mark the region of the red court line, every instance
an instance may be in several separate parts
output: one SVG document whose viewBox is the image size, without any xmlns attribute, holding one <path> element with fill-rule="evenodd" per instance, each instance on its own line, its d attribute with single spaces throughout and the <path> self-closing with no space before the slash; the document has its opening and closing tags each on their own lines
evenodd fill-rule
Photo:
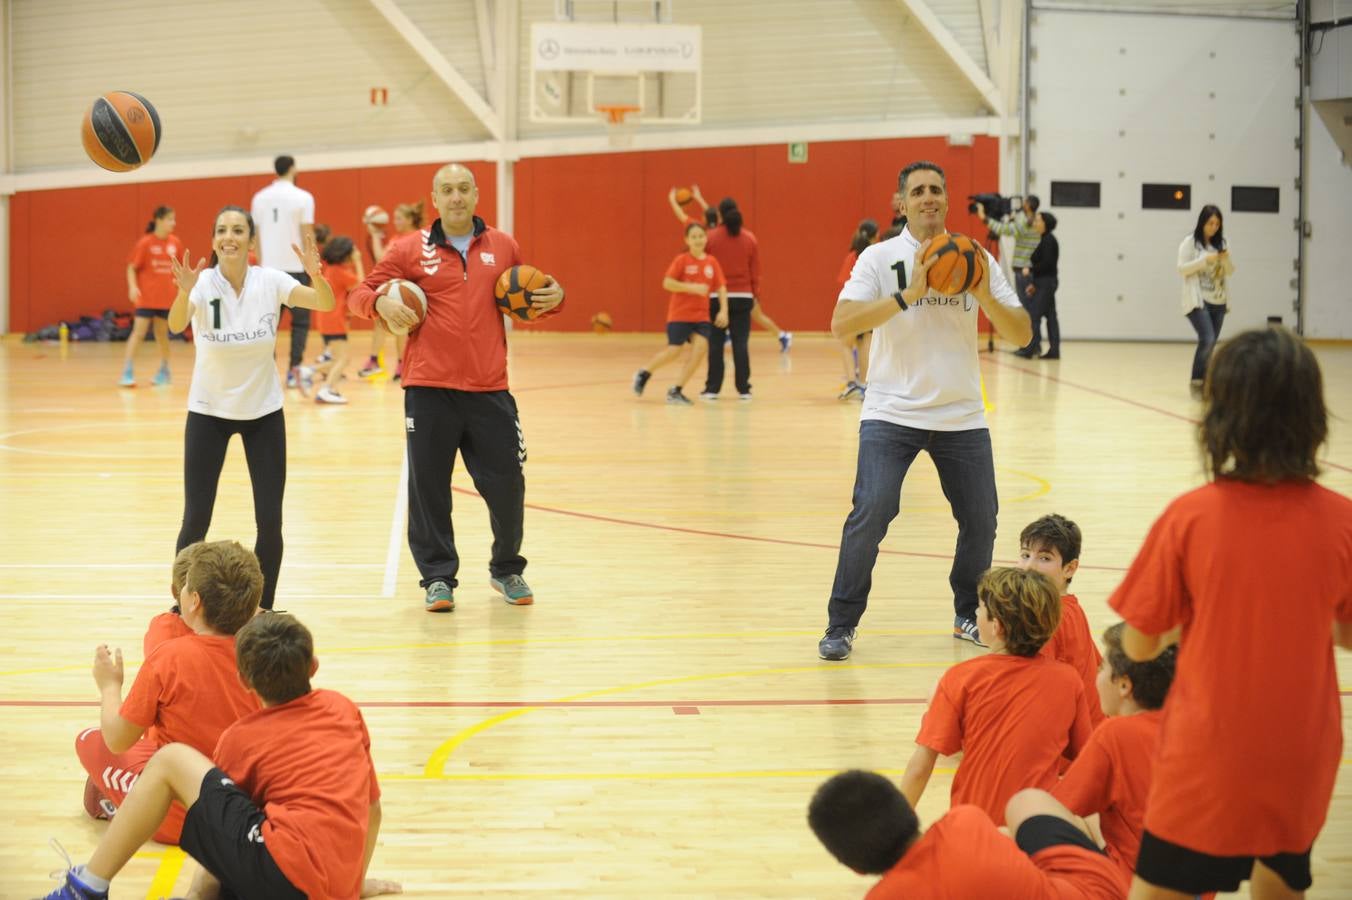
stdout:
<svg viewBox="0 0 1352 900">
<path fill-rule="evenodd" d="M 840 545 L 714 531 L 638 521 L 526 503 L 527 508 L 559 515 L 613 524 L 671 532 L 744 541 L 830 550 L 837 551 Z M 952 560 L 952 554 L 944 554 L 880 549 L 878 554 L 944 560 Z M 1124 572 L 1128 571 L 1127 567 L 1082 565 L 1080 569 Z M 470 489 L 452 486 L 452 491 L 464 495 L 478 497 L 478 493 Z M 1015 560 L 995 560 L 994 562 L 1014 566 Z"/>
<path fill-rule="evenodd" d="M 993 365 L 1009 369 L 1117 401 L 1151 411 L 1195 425 L 1199 424 L 1199 420 L 1176 412 L 1118 395 L 1107 391 L 1068 381 L 1054 375 L 1000 360 L 990 356 L 983 356 L 983 360 Z M 1319 462 L 1323 465 L 1347 472 L 1352 472 L 1352 468 L 1326 459 Z"/>
<path fill-rule="evenodd" d="M 639 700 L 543 701 L 368 701 L 357 703 L 358 707 L 372 709 L 490 709 L 601 708 L 742 707 L 749 708 L 892 705 L 921 705 L 927 702 L 924 698 L 897 698 L 734 699 L 708 700 Z M 18 708 L 99 707 L 99 701 L 26 700 L 0 700 L 0 707 Z M 1352 690 L 1341 690 L 1339 696 L 1352 698 Z"/>
</svg>

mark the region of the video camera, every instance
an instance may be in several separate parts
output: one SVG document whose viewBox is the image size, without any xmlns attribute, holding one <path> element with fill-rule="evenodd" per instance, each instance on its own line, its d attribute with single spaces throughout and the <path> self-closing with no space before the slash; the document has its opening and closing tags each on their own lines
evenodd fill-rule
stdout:
<svg viewBox="0 0 1352 900">
<path fill-rule="evenodd" d="M 1022 197 L 1016 196 L 1006 197 L 997 193 L 983 193 L 969 196 L 968 212 L 976 215 L 978 203 L 984 207 L 987 218 L 994 220 L 1000 220 L 1006 218 L 1015 210 L 1022 206 Z"/>
</svg>

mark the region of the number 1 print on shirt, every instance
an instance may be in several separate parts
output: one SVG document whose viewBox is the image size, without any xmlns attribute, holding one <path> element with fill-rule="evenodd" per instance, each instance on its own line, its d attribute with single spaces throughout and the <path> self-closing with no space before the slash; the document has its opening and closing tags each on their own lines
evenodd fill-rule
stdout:
<svg viewBox="0 0 1352 900">
<path fill-rule="evenodd" d="M 213 298 L 210 302 L 213 312 L 213 330 L 221 330 L 221 298 Z"/>
<path fill-rule="evenodd" d="M 890 267 L 897 272 L 898 289 L 904 291 L 908 286 L 906 276 L 906 270 L 904 261 L 898 261 Z"/>
</svg>

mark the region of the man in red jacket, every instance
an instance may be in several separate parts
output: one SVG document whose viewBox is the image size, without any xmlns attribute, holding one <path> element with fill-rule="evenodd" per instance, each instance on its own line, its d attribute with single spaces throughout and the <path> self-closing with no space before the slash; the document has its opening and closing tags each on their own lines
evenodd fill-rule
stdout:
<svg viewBox="0 0 1352 900">
<path fill-rule="evenodd" d="M 352 313 L 371 319 L 378 314 L 396 328 L 415 325 L 417 317 L 401 303 L 375 294 L 377 288 L 394 277 L 413 281 L 427 294 L 427 319 L 410 334 L 403 362 L 406 437 L 409 466 L 409 548 L 420 572 L 428 612 L 450 612 L 454 607 L 453 591 L 459 566 L 451 520 L 450 479 L 457 451 L 489 509 L 493 536 L 489 583 L 512 605 L 532 604 L 534 595 L 522 576 L 527 561 L 520 555 L 523 533 L 526 448 L 515 401 L 508 389 L 506 334 L 493 289 L 500 274 L 521 261 L 517 241 L 473 215 L 480 195 L 472 172 L 461 164 L 447 164 L 434 174 L 432 198 L 440 217 L 419 237 L 394 244 L 365 280 L 348 294 Z M 555 312 L 565 298 L 563 288 L 550 276 L 548 286 L 533 293 L 532 304 L 544 314 Z"/>
</svg>

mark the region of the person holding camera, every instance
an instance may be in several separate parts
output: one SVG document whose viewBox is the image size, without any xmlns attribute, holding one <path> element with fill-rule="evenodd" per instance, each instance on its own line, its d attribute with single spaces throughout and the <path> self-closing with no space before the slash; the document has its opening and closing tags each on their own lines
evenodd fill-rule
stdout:
<svg viewBox="0 0 1352 900">
<path fill-rule="evenodd" d="M 1235 270 L 1223 233 L 1223 219 L 1220 209 L 1213 204 L 1202 207 L 1195 230 L 1185 236 L 1179 248 L 1177 262 L 1179 272 L 1183 276 L 1182 310 L 1199 337 L 1192 367 L 1190 388 L 1194 396 L 1200 396 L 1209 358 L 1220 333 L 1228 307 L 1227 279 Z"/>
<path fill-rule="evenodd" d="M 1041 345 L 1040 328 L 1036 327 L 1032 294 L 1029 289 L 1034 285 L 1031 257 L 1043 237 L 1035 226 L 1035 220 L 1040 201 L 1036 195 L 1024 196 L 1020 214 L 1007 219 L 1002 217 L 994 221 L 988 217 L 985 203 L 976 202 L 976 212 L 994 236 L 1014 236 L 1015 243 L 1012 261 L 1018 297 L 1035 325 L 1030 343 L 1014 354 L 1024 358 L 1032 358 L 1040 354 Z"/>
</svg>

